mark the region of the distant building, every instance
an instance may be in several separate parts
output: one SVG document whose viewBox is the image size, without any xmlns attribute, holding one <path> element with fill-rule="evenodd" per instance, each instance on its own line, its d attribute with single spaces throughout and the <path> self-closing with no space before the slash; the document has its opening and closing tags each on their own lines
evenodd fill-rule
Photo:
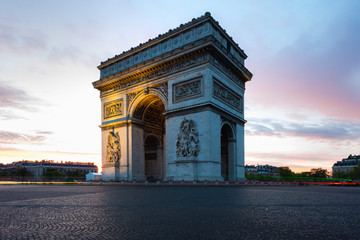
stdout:
<svg viewBox="0 0 360 240">
<path fill-rule="evenodd" d="M 338 161 L 335 163 L 334 164 L 332 168 L 333 173 L 340 172 L 351 172 L 360 162 L 360 155 L 352 155 L 350 154 L 348 158 L 341 160 L 343 161 Z"/>
<path fill-rule="evenodd" d="M 279 168 L 274 166 L 268 165 L 246 165 L 245 168 L 245 173 L 248 175 L 256 175 L 273 176 L 279 176 Z"/>
<path fill-rule="evenodd" d="M 19 168 L 25 168 L 32 177 L 36 179 L 41 179 L 46 171 L 46 169 L 50 168 L 58 170 L 61 174 L 65 175 L 69 172 L 77 171 L 84 174 L 91 173 L 98 173 L 98 167 L 90 162 L 86 163 L 78 162 L 55 162 L 51 160 L 34 161 L 26 160 L 22 160 L 24 161 L 19 161 L 8 164 L 4 164 L 0 165 L 0 170 L 6 170 L 10 175 L 14 175 Z"/>
<path fill-rule="evenodd" d="M 91 172 L 87 174 L 86 175 L 86 181 L 100 181 L 102 179 L 102 175 L 101 173 L 97 173 Z"/>
</svg>

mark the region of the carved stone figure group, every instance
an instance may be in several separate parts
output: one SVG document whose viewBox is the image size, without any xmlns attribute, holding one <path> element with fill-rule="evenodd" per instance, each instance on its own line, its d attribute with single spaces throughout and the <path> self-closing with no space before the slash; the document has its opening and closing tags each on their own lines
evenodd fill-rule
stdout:
<svg viewBox="0 0 360 240">
<path fill-rule="evenodd" d="M 195 123 L 193 120 L 189 120 L 185 118 L 181 123 L 180 125 L 180 129 L 176 145 L 176 151 L 177 157 L 189 157 L 194 156 L 194 157 L 198 156 L 200 150 L 199 145 L 199 138 Z"/>
<path fill-rule="evenodd" d="M 112 132 L 110 132 L 108 136 L 107 152 L 106 159 L 107 157 L 107 162 L 119 162 L 121 156 L 120 137 L 118 131 L 116 134 L 113 130 Z"/>
</svg>

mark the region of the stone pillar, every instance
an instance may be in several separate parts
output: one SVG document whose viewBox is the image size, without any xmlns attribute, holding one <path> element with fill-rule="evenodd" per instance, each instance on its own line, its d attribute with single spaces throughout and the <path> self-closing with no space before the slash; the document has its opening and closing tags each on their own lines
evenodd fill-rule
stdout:
<svg viewBox="0 0 360 240">
<path fill-rule="evenodd" d="M 161 143 L 157 148 L 157 159 L 156 163 L 157 167 L 157 172 L 159 175 L 155 177 L 162 179 L 164 176 L 163 171 L 164 173 L 163 157 L 163 153 Z"/>
<path fill-rule="evenodd" d="M 168 128 L 166 134 L 166 156 L 167 166 L 166 164 L 167 179 L 177 181 L 185 180 L 190 181 L 196 180 L 203 181 L 205 180 L 209 181 L 222 180 L 221 173 L 220 133 L 218 129 L 220 125 L 220 116 L 212 111 L 203 111 L 195 113 L 190 113 L 185 115 L 172 117 L 168 117 L 166 124 Z M 196 143 L 192 140 L 192 136 L 182 136 L 182 134 L 187 135 L 186 131 L 182 133 L 181 127 L 182 122 L 187 120 L 191 121 L 194 126 L 191 134 L 196 133 L 197 135 L 198 143 Z M 177 151 L 183 147 L 187 149 L 190 146 L 194 147 L 198 144 L 198 152 L 195 154 L 190 154 L 185 156 L 177 154 Z M 180 147 L 176 145 L 179 142 Z M 188 143 L 186 139 L 190 139 Z"/>
<path fill-rule="evenodd" d="M 125 129 L 120 127 L 102 127 L 102 164 L 103 180 L 108 181 L 117 181 L 121 180 L 120 178 L 121 166 L 126 158 L 126 151 L 124 151 L 124 143 L 120 140 L 124 137 L 123 135 Z M 115 153 L 116 151 L 115 158 L 108 159 L 108 154 Z"/>
<path fill-rule="evenodd" d="M 140 181 L 145 180 L 145 165 L 144 144 L 143 129 L 133 124 L 132 123 L 129 127 L 129 134 L 130 132 L 128 147 L 129 145 L 129 170 L 130 174 L 129 177 L 129 181 L 136 180 Z"/>
<path fill-rule="evenodd" d="M 120 162 L 116 162 L 115 165 L 115 170 L 114 168 L 115 172 L 115 181 L 119 181 L 121 180 L 120 173 Z"/>
<path fill-rule="evenodd" d="M 245 170 L 244 163 L 245 165 L 244 156 L 244 126 L 239 124 L 236 125 L 237 132 L 236 137 L 237 135 L 236 148 L 235 168 L 236 170 L 236 180 L 242 181 L 245 180 Z"/>
<path fill-rule="evenodd" d="M 237 176 L 237 174 L 235 170 L 236 169 L 235 164 L 236 166 L 236 139 L 234 138 L 229 138 L 228 141 L 228 171 L 229 175 L 228 177 L 229 181 L 233 181 L 236 180 Z"/>
</svg>

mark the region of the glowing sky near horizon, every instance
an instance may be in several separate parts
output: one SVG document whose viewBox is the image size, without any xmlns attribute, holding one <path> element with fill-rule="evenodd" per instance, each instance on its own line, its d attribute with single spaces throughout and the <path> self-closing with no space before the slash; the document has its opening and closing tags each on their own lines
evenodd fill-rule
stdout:
<svg viewBox="0 0 360 240">
<path fill-rule="evenodd" d="M 269 164 L 277 166 L 288 166 L 298 172 L 320 167 L 330 170 L 333 163 L 352 154 L 360 154 L 360 14 L 360 1 L 335 1 L 331 0 L 305 1 L 210 1 L 140 1 L 110 1 L 80 0 L 74 1 L 0 0 L 0 163 L 7 163 L 24 159 L 33 160 L 51 159 L 57 161 L 71 161 L 94 162 L 100 166 L 100 103 L 98 90 L 93 89 L 91 82 L 99 79 L 98 66 L 100 62 L 204 14 L 207 10 L 248 55 L 245 65 L 255 76 L 246 86 L 245 101 L 246 134 L 245 138 L 246 164 Z"/>
</svg>

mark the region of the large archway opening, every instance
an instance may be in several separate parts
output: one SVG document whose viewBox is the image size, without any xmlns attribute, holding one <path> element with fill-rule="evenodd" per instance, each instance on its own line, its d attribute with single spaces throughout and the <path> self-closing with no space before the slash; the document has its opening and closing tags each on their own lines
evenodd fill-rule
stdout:
<svg viewBox="0 0 360 240">
<path fill-rule="evenodd" d="M 231 174 L 231 165 L 233 161 L 233 154 L 232 147 L 230 143 L 233 139 L 232 128 L 228 125 L 226 124 L 222 126 L 221 133 L 221 175 L 225 181 L 231 180 L 233 174 Z"/>
<path fill-rule="evenodd" d="M 144 97 L 137 105 L 134 111 L 134 118 L 138 120 L 137 124 L 140 125 L 143 130 L 144 142 L 144 179 L 151 181 L 159 180 L 164 178 L 165 174 L 164 142 L 165 134 L 165 118 L 163 114 L 165 110 L 164 104 L 160 98 L 155 95 L 149 94 Z"/>
</svg>

